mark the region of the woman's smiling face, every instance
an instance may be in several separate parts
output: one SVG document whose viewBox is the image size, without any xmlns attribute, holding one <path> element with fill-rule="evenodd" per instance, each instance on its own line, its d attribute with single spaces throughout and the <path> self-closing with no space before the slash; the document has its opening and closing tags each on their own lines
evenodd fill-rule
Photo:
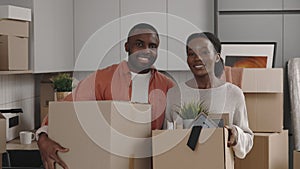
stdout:
<svg viewBox="0 0 300 169">
<path fill-rule="evenodd" d="M 193 39 L 186 45 L 188 45 L 187 56 L 187 62 L 191 70 L 195 77 L 200 77 L 214 74 L 214 67 L 216 60 L 218 56 L 212 43 L 207 39 L 202 37 L 198 37 L 198 38 Z"/>
</svg>

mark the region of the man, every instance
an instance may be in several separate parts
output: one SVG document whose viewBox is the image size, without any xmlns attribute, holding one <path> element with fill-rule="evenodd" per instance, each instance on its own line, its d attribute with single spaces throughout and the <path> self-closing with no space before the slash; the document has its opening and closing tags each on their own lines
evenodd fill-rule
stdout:
<svg viewBox="0 0 300 169">
<path fill-rule="evenodd" d="M 124 61 L 118 64 L 110 66 L 102 70 L 98 70 L 79 83 L 73 93 L 65 98 L 66 101 L 93 100 L 119 100 L 146 103 L 150 103 L 152 106 L 152 129 L 161 129 L 164 121 L 164 114 L 166 103 L 166 92 L 175 85 L 171 80 L 154 69 L 153 65 L 157 58 L 157 52 L 159 44 L 159 37 L 155 28 L 148 24 L 142 23 L 137 25 L 136 25 L 130 30 L 125 47 L 126 52 L 128 52 L 128 62 Z M 66 152 L 69 150 L 63 147 L 47 136 L 47 124 L 48 120 L 46 119 L 43 126 L 37 131 L 38 140 L 38 144 L 43 162 L 46 169 L 54 169 L 54 163 L 57 163 L 66 169 L 69 167 L 57 156 L 57 151 Z"/>
</svg>

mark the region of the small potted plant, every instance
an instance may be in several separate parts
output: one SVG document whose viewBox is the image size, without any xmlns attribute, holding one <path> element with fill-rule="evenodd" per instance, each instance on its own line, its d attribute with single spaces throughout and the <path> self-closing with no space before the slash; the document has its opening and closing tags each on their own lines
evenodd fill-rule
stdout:
<svg viewBox="0 0 300 169">
<path fill-rule="evenodd" d="M 73 79 L 70 74 L 66 73 L 59 73 L 58 75 L 54 76 L 50 79 L 52 81 L 54 88 L 55 94 L 54 92 L 54 97 L 55 101 L 60 101 L 64 99 L 67 95 L 71 93 L 73 86 L 72 88 L 72 83 Z"/>
<path fill-rule="evenodd" d="M 189 103 L 184 103 L 182 107 L 178 106 L 178 110 L 176 112 L 183 120 L 183 128 L 189 128 L 192 124 L 193 123 L 195 118 L 201 113 L 208 115 L 209 112 L 207 107 L 205 106 L 203 100 L 202 102 L 198 102 L 194 101 Z"/>
</svg>

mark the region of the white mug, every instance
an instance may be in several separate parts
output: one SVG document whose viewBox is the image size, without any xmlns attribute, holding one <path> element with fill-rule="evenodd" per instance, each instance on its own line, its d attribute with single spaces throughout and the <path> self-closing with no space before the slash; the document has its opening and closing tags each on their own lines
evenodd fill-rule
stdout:
<svg viewBox="0 0 300 169">
<path fill-rule="evenodd" d="M 33 132 L 27 131 L 22 131 L 19 133 L 20 139 L 20 143 L 23 144 L 31 144 L 31 143 L 35 138 L 35 134 Z"/>
</svg>

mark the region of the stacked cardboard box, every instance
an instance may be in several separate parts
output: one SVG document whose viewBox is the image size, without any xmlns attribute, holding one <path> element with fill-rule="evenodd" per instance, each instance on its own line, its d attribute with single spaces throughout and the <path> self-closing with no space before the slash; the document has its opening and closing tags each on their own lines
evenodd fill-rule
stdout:
<svg viewBox="0 0 300 169">
<path fill-rule="evenodd" d="M 31 19 L 31 10 L 26 8 L 17 7 L 8 5 L 0 6 L 0 70 L 28 70 L 28 51 L 29 26 L 29 22 Z"/>
<path fill-rule="evenodd" d="M 0 112 L 0 169 L 2 169 L 2 153 L 6 152 L 6 120 L 2 114 Z"/>
<path fill-rule="evenodd" d="M 274 68 L 272 69 L 243 69 L 242 87 L 243 93 L 244 91 L 248 115 L 249 125 L 254 133 L 254 144 L 252 149 L 245 159 L 242 160 L 238 159 L 235 160 L 235 169 L 250 169 L 254 168 L 259 169 L 288 169 L 288 131 L 283 129 L 283 70 L 280 68 Z"/>
<path fill-rule="evenodd" d="M 50 101 L 54 101 L 54 94 L 53 83 L 49 82 L 41 82 L 40 85 L 40 122 L 42 122 L 44 118 L 48 113 L 49 107 L 49 103 Z"/>
</svg>

